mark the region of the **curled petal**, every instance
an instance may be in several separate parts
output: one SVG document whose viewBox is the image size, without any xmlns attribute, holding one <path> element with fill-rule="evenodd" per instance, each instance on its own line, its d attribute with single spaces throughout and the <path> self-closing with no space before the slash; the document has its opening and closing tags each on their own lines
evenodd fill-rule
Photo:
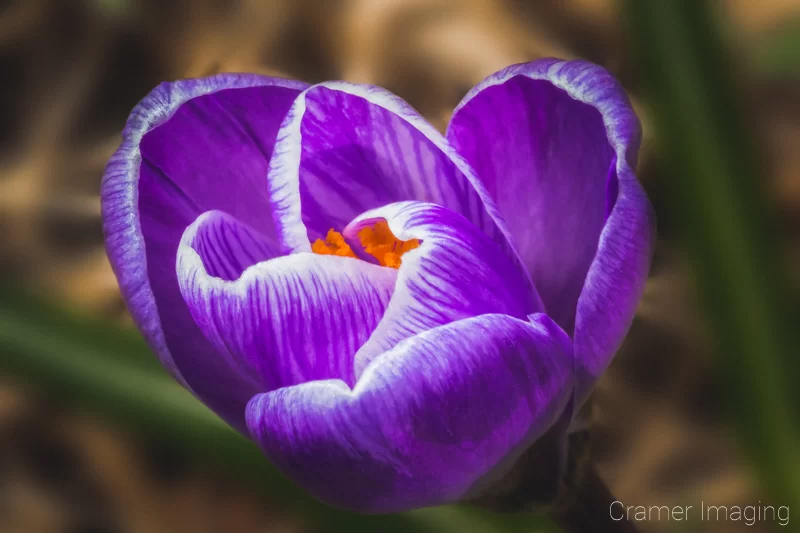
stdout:
<svg viewBox="0 0 800 533">
<path fill-rule="evenodd" d="M 123 134 L 122 143 L 105 168 L 101 192 L 103 223 L 107 252 L 132 316 L 164 366 L 182 383 L 231 423 L 242 429 L 244 405 L 256 390 L 242 384 L 216 356 L 215 351 L 195 325 L 181 296 L 175 272 L 176 253 L 183 232 L 203 211 L 222 209 L 253 227 L 267 241 L 270 251 L 284 248 L 273 226 L 266 174 L 279 126 L 294 99 L 306 86 L 301 83 L 257 75 L 223 74 L 214 77 L 161 84 L 142 100 L 131 113 Z"/>
<path fill-rule="evenodd" d="M 558 419 L 571 395 L 570 341 L 566 334 L 545 315 L 537 315 L 530 323 L 501 315 L 482 315 L 432 329 L 404 341 L 377 359 L 365 370 L 352 390 L 339 380 L 306 383 L 255 396 L 246 409 L 249 429 L 271 460 L 292 479 L 324 501 L 337 506 L 367 512 L 391 512 L 455 501 L 469 494 L 497 475 Z"/>
<path fill-rule="evenodd" d="M 231 217 L 219 212 L 208 212 L 200 217 L 184 234 L 178 254 L 177 271 L 180 288 L 195 322 L 233 372 L 240 374 L 242 380 L 251 381 L 262 392 L 313 380 L 339 379 L 348 384 L 354 384 L 353 356 L 370 335 L 382 316 L 394 288 L 397 271 L 350 258 L 301 253 L 284 256 L 250 266 L 234 281 L 227 281 L 216 274 L 238 270 L 227 259 L 221 261 L 217 252 L 236 245 L 246 259 L 256 258 L 263 245 L 254 231 Z"/>
<path fill-rule="evenodd" d="M 582 61 L 541 60 L 508 68 L 491 76 L 470 91 L 457 108 L 448 129 L 447 138 L 474 167 L 509 225 L 520 253 L 544 302 L 547 314 L 574 336 L 579 397 L 583 398 L 610 361 L 631 322 L 647 274 L 654 241 L 654 218 L 652 209 L 633 172 L 640 140 L 640 125 L 622 88 L 605 69 Z"/>
<path fill-rule="evenodd" d="M 499 313 L 522 319 L 542 309 L 538 296 L 523 269 L 508 257 L 497 244 L 462 216 L 442 206 L 421 202 L 400 202 L 369 211 L 360 215 L 345 228 L 344 235 L 358 249 L 357 236 L 362 228 L 372 226 L 379 219 L 386 220 L 393 234 L 403 241 L 418 239 L 421 243 L 419 247 L 403 255 L 394 294 L 378 327 L 356 356 L 356 373 L 360 374 L 373 358 L 392 348 L 402 340 L 437 326 L 482 314 Z"/>
<path fill-rule="evenodd" d="M 627 334 L 646 283 L 655 243 L 655 217 L 645 192 L 629 168 L 620 168 L 619 173 L 619 192 L 613 209 L 600 236 L 597 254 L 590 268 L 578 302 L 574 336 L 576 396 L 578 406 L 586 398 L 597 380 L 605 370 Z"/>
<path fill-rule="evenodd" d="M 250 266 L 281 256 L 279 252 L 271 241 L 253 228 L 239 221 L 232 216 L 220 211 L 208 211 L 200 216 L 184 233 L 177 255 L 178 278 L 180 283 L 181 266 L 186 254 L 194 251 L 201 261 L 208 276 L 228 281 L 237 280 Z"/>
<path fill-rule="evenodd" d="M 310 87 L 298 97 L 281 129 L 270 169 L 270 182 L 280 207 L 276 222 L 285 240 L 293 244 L 296 251 L 308 251 L 308 241 L 323 237 L 330 228 L 342 228 L 360 213 L 394 202 L 416 200 L 442 205 L 464 216 L 498 243 L 513 257 L 517 255 L 508 239 L 508 231 L 493 202 L 468 164 L 454 151 L 441 134 L 400 98 L 378 87 L 348 84 L 343 82 L 328 82 Z"/>
</svg>

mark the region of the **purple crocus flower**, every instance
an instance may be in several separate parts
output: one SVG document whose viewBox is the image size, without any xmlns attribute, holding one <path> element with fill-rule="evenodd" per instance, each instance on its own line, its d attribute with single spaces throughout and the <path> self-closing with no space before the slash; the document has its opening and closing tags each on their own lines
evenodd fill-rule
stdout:
<svg viewBox="0 0 800 533">
<path fill-rule="evenodd" d="M 589 63 L 542 60 L 507 68 L 474 87 L 456 109 L 445 137 L 398 97 L 378 87 L 332 82 L 313 85 L 256 75 L 227 74 L 160 85 L 134 109 L 103 178 L 102 199 L 107 251 L 132 316 L 163 364 L 180 383 L 241 432 L 250 435 L 285 474 L 326 503 L 366 512 L 391 512 L 474 497 L 505 473 L 533 442 L 582 403 L 626 335 L 646 279 L 654 240 L 652 208 L 634 173 L 640 137 L 639 123 L 621 87 L 606 71 Z"/>
</svg>

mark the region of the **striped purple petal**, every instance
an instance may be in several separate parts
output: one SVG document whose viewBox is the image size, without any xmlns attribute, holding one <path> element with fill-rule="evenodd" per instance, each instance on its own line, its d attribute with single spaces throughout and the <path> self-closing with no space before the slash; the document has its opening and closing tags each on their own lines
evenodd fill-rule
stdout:
<svg viewBox="0 0 800 533">
<path fill-rule="evenodd" d="M 438 204 L 464 216 L 504 248 L 509 256 L 518 260 L 505 225 L 491 199 L 471 168 L 452 148 L 438 131 L 400 98 L 381 88 L 340 82 L 327 82 L 309 88 L 297 98 L 281 130 L 270 169 L 270 184 L 278 206 L 276 223 L 284 241 L 292 244 L 295 251 L 308 251 L 308 241 L 323 237 L 330 228 L 339 230 L 363 212 L 395 202 L 406 201 L 423 201 Z"/>
<path fill-rule="evenodd" d="M 640 139 L 639 123 L 622 88 L 612 76 L 601 67 L 580 61 L 543 60 L 510 67 L 493 75 L 471 90 L 455 111 L 447 133 L 448 140 L 471 163 L 506 221 L 545 305 L 547 314 L 574 336 L 578 398 L 583 399 L 612 358 L 627 331 L 645 283 L 654 244 L 654 214 L 634 172 Z"/>
<path fill-rule="evenodd" d="M 352 389 L 340 380 L 315 381 L 258 395 L 248 405 L 246 422 L 268 457 L 288 476 L 326 503 L 363 512 L 391 512 L 451 502 L 474 495 L 501 475 L 527 447 L 559 418 L 571 396 L 570 342 L 568 336 L 545 315 L 537 315 L 530 323 L 502 315 L 484 315 L 433 328 L 408 339 L 377 358 L 365 369 Z"/>
<path fill-rule="evenodd" d="M 377 356 L 392 348 L 405 339 L 432 328 L 483 314 L 498 313 L 521 319 L 542 309 L 540 300 L 524 271 L 503 253 L 502 248 L 462 216 L 444 207 L 423 202 L 400 202 L 365 212 L 347 226 L 343 235 L 356 246 L 358 231 L 385 219 L 392 233 L 403 241 L 418 239 L 421 243 L 419 247 L 403 255 L 393 296 L 380 323 L 367 343 L 356 354 L 355 363 L 357 376 Z"/>
<path fill-rule="evenodd" d="M 227 212 L 252 227 L 265 241 L 264 257 L 283 247 L 273 224 L 266 174 L 279 126 L 296 96 L 305 88 L 305 84 L 258 75 L 224 74 L 207 78 L 159 85 L 132 111 L 123 134 L 122 143 L 105 168 L 101 193 L 106 249 L 132 316 L 163 364 L 179 382 L 191 390 L 233 425 L 243 429 L 243 406 L 258 390 L 241 381 L 217 356 L 214 349 L 197 328 L 180 293 L 175 270 L 177 249 L 183 232 L 201 213 L 216 209 Z"/>
<path fill-rule="evenodd" d="M 394 289 L 398 271 L 351 258 L 300 253 L 278 257 L 260 263 L 244 262 L 248 267 L 231 281 L 219 276 L 221 272 L 239 270 L 231 266 L 229 248 L 239 249 L 243 255 L 255 257 L 262 245 L 254 231 L 231 217 L 218 212 L 208 212 L 200 217 L 184 234 L 178 253 L 177 269 L 180 288 L 196 324 L 216 349 L 217 357 L 228 362 L 230 368 L 252 383 L 261 392 L 314 380 L 338 379 L 350 385 L 354 384 L 353 356 L 374 330 L 381 318 Z"/>
</svg>

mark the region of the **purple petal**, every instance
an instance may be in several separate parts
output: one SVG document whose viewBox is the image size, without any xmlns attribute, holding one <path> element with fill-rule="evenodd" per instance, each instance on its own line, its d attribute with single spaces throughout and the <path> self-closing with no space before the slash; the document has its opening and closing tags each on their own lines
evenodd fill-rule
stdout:
<svg viewBox="0 0 800 533">
<path fill-rule="evenodd" d="M 261 244 L 254 237 L 256 232 L 221 212 L 210 212 L 203 215 L 185 231 L 178 253 L 177 272 L 181 291 L 196 323 L 230 367 L 262 392 L 314 380 L 339 379 L 349 384 L 354 384 L 353 356 L 379 323 L 394 288 L 397 271 L 350 258 L 301 253 L 284 256 L 250 266 L 233 282 L 215 276 L 214 271 L 232 272 L 226 261 L 220 261 L 216 252 L 237 245 L 243 250 L 259 251 Z"/>
<path fill-rule="evenodd" d="M 578 374 L 578 396 L 582 398 L 612 358 L 630 324 L 647 275 L 654 239 L 654 215 L 633 171 L 640 140 L 639 123 L 622 88 L 610 74 L 598 66 L 579 61 L 542 60 L 510 67 L 493 75 L 474 88 L 457 108 L 447 132 L 448 141 L 472 164 L 510 226 L 517 248 L 533 279 L 549 315 L 574 336 Z"/>
<path fill-rule="evenodd" d="M 537 315 L 531 323 L 500 315 L 483 315 L 429 330 L 402 343 L 380 357 L 366 369 L 353 390 L 339 380 L 306 383 L 255 396 L 247 407 L 247 422 L 252 434 L 272 461 L 293 480 L 327 503 L 364 512 L 391 512 L 455 501 L 475 494 L 513 464 L 515 458 L 556 421 L 571 396 L 570 338 L 545 315 Z"/>
<path fill-rule="evenodd" d="M 339 230 L 361 213 L 394 202 L 414 200 L 439 204 L 463 215 L 503 247 L 511 257 L 517 256 L 507 238 L 508 232 L 492 201 L 470 167 L 450 146 L 441 134 L 400 98 L 381 88 L 336 82 L 329 82 L 308 88 L 296 101 L 281 130 L 270 170 L 270 182 L 280 208 L 276 223 L 285 240 L 293 244 L 296 251 L 308 251 L 308 241 L 323 237 L 330 228 Z"/>
<path fill-rule="evenodd" d="M 505 255 L 500 247 L 462 216 L 441 206 L 422 202 L 399 202 L 363 213 L 347 226 L 343 234 L 356 250 L 357 234 L 362 228 L 371 226 L 381 219 L 386 220 L 392 233 L 401 240 L 418 239 L 421 243 L 419 247 L 403 255 L 394 293 L 384 316 L 371 338 L 355 355 L 356 376 L 377 356 L 391 349 L 403 340 L 430 329 L 466 318 L 492 313 L 498 313 L 521 319 L 543 309 L 534 288 L 522 269 Z"/>
<path fill-rule="evenodd" d="M 249 267 L 270 259 L 280 257 L 280 252 L 270 240 L 253 228 L 237 220 L 223 211 L 208 211 L 200 216 L 184 233 L 177 254 L 179 284 L 180 278 L 182 255 L 192 251 L 201 259 L 206 275 L 228 281 L 238 280 Z M 187 245 L 191 250 L 183 249 Z"/>
<path fill-rule="evenodd" d="M 597 380 L 605 370 L 627 334 L 646 283 L 655 244 L 655 216 L 646 194 L 630 168 L 618 168 L 619 192 L 613 209 L 601 234 L 596 256 L 590 268 L 578 303 L 574 336 L 574 346 L 576 365 L 576 405 L 580 405 L 588 395 Z"/>
<path fill-rule="evenodd" d="M 132 112 L 125 129 L 121 145 L 106 167 L 101 191 L 106 248 L 132 316 L 165 367 L 181 382 L 230 422 L 242 429 L 244 405 L 255 391 L 241 385 L 195 325 L 179 291 L 175 270 L 176 253 L 182 233 L 202 212 L 218 209 L 228 212 L 257 230 L 273 249 L 283 248 L 273 226 L 266 173 L 280 124 L 296 96 L 304 89 L 305 84 L 256 75 L 224 74 L 208 78 L 163 84 L 152 91 Z"/>
</svg>

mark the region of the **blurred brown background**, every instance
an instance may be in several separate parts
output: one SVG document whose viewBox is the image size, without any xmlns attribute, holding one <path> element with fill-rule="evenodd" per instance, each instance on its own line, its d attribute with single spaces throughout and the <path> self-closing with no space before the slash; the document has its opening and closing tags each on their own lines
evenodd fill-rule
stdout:
<svg viewBox="0 0 800 533">
<path fill-rule="evenodd" d="M 627 87 L 645 125 L 645 140 L 639 174 L 658 212 L 660 241 L 648 289 L 627 343 L 597 390 L 591 405 L 594 458 L 599 470 L 619 500 L 633 504 L 688 505 L 701 501 L 752 506 L 762 497 L 728 427 L 718 391 L 719 365 L 710 358 L 714 343 L 707 335 L 681 248 L 675 238 L 675 215 L 662 208 L 667 176 L 659 164 L 659 146 L 649 127 L 648 111 L 638 93 L 641 83 L 619 22 L 618 4 L 610 0 L 3 0 L 0 9 L 0 276 L 17 284 L 28 284 L 63 305 L 129 323 L 103 249 L 98 191 L 103 166 L 115 147 L 130 108 L 160 81 L 231 71 L 266 72 L 313 82 L 331 79 L 380 84 L 399 94 L 443 131 L 453 107 L 473 84 L 508 64 L 549 56 L 588 58 L 611 69 Z M 271 506 L 211 465 L 193 464 L 166 443 L 135 437 L 90 416 L 63 407 L 63 400 L 0 375 L 0 533 L 174 532 L 305 532 L 303 519 Z M 799 0 L 721 0 L 715 3 L 735 58 L 748 111 L 758 139 L 792 271 L 800 273 L 800 76 L 772 72 L 761 58 L 773 36 L 800 20 Z M 694 524 L 694 531 L 766 531 L 764 524 L 737 529 L 729 522 Z M 647 523 L 642 531 L 666 531 L 675 524 Z"/>
</svg>

